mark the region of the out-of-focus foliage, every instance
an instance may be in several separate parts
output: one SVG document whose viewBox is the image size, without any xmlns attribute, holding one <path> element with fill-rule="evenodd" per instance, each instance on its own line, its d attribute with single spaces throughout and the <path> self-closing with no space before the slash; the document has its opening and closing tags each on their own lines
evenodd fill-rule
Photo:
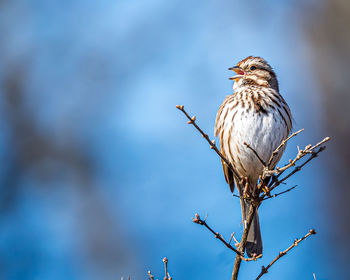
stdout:
<svg viewBox="0 0 350 280">
<path fill-rule="evenodd" d="M 163 270 L 162 257 L 169 257 L 169 269 L 177 279 L 224 279 L 230 276 L 233 263 L 233 254 L 191 223 L 190 217 L 197 211 L 201 214 L 209 213 L 210 224 L 226 236 L 240 228 L 240 202 L 233 200 L 223 177 L 219 160 L 196 133 L 186 125 L 185 121 L 175 108 L 178 103 L 185 104 L 190 112 L 196 113 L 199 124 L 212 135 L 215 114 L 225 95 L 232 93 L 227 68 L 248 55 L 258 55 L 267 59 L 277 72 L 282 93 L 292 109 L 296 129 L 305 127 L 305 132 L 288 146 L 284 161 L 296 153 L 295 144 L 305 145 L 333 132 L 341 152 L 329 154 L 329 160 L 325 161 L 324 155 L 289 183 L 300 185 L 296 190 L 265 205 L 260 211 L 265 258 L 241 269 L 242 277 L 252 278 L 258 274 L 260 267 L 312 226 L 319 232 L 316 238 L 305 243 L 269 272 L 271 279 L 311 279 L 314 271 L 319 279 L 340 278 L 344 270 L 336 268 L 337 261 L 329 253 L 329 239 L 338 227 L 328 206 L 345 201 L 345 169 L 330 170 L 330 162 L 338 163 L 338 156 L 345 164 L 349 159 L 346 144 L 349 131 L 346 127 L 349 117 L 345 101 L 337 103 L 339 110 L 333 108 L 335 93 L 346 100 L 347 41 L 345 8 L 329 14 L 339 1 L 310 1 L 307 6 L 302 1 L 225 1 L 205 2 L 177 0 L 171 1 L 111 1 L 107 0 L 43 1 L 6 0 L 0 2 L 0 160 L 0 279 L 118 279 L 130 275 L 134 279 L 144 279 L 149 268 L 155 274 Z M 334 180 L 344 187 L 337 192 L 334 187 Z M 338 178 L 327 178 L 339 171 Z M 342 226 L 345 217 L 337 220 Z M 329 124 L 324 128 L 321 120 Z M 319 102 L 322 92 L 324 102 Z"/>
<path fill-rule="evenodd" d="M 316 5 L 311 6 L 312 13 L 303 12 L 304 20 L 304 24 L 308 27 L 304 29 L 306 41 L 310 44 L 310 59 L 312 63 L 314 72 L 318 80 L 319 95 L 323 104 L 320 122 L 324 125 L 324 130 L 333 137 L 333 142 L 330 146 L 327 155 L 327 159 L 324 163 L 324 167 L 330 171 L 325 183 L 326 187 L 325 194 L 332 203 L 333 218 L 336 222 L 336 226 L 332 229 L 332 239 L 340 241 L 332 244 L 333 253 L 339 255 L 339 261 L 343 260 L 347 262 L 350 249 L 350 190 L 348 177 L 350 173 L 350 112 L 349 108 L 350 100 L 350 86 L 349 82 L 350 60 L 350 35 L 349 31 L 350 23 L 350 2 L 343 0 L 328 0 L 322 1 L 322 5 Z M 344 262 L 343 268 L 350 269 Z"/>
</svg>

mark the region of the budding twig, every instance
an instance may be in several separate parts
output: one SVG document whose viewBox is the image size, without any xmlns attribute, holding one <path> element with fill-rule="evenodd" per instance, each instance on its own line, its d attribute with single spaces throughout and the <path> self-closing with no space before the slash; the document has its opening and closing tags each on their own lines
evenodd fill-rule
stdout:
<svg viewBox="0 0 350 280">
<path fill-rule="evenodd" d="M 163 259 L 163 260 L 165 267 L 165 273 L 164 280 L 169 280 L 168 276 L 168 272 L 167 267 L 168 260 L 165 256 Z"/>
<path fill-rule="evenodd" d="M 243 256 L 243 253 L 239 251 L 227 242 L 225 240 L 222 236 L 222 235 L 217 232 L 214 231 L 206 222 L 206 220 L 202 220 L 199 215 L 199 214 L 196 213 L 195 216 L 196 217 L 192 219 L 193 222 L 198 224 L 201 225 L 205 226 L 208 230 L 214 234 L 215 238 L 219 239 L 224 245 L 233 251 L 237 254 L 241 256 Z"/>
<path fill-rule="evenodd" d="M 308 144 L 304 149 L 298 149 L 298 153 L 294 159 L 288 161 L 290 162 L 281 168 L 277 167 L 273 170 L 264 170 L 262 178 L 265 178 L 269 176 L 273 176 L 273 178 L 267 187 L 271 191 L 281 184 L 293 175 L 298 172 L 307 164 L 312 160 L 318 156 L 318 154 L 325 150 L 326 148 L 323 144 L 330 140 L 330 137 L 327 137 L 322 140 L 313 146 Z M 295 166 L 298 161 L 299 161 L 307 155 L 311 155 L 305 162 L 298 166 Z M 294 169 L 290 173 L 280 179 L 279 179 L 283 173 L 289 169 L 294 166 Z M 263 201 L 267 195 L 267 194 L 260 196 Z"/>
<path fill-rule="evenodd" d="M 271 155 L 271 156 L 267 165 L 269 167 L 274 159 L 275 157 L 279 152 L 287 143 L 290 139 L 294 137 L 298 134 L 302 132 L 305 129 L 300 129 L 300 130 L 291 134 L 291 135 L 281 142 L 281 144 L 275 149 Z"/>
<path fill-rule="evenodd" d="M 168 270 L 167 263 L 168 265 L 168 260 L 165 256 L 163 259 L 163 260 L 165 272 L 165 276 L 164 276 L 163 280 L 172 280 L 172 278 L 169 273 Z M 151 271 L 148 271 L 148 279 L 150 280 L 154 280 L 154 276 L 152 275 Z"/>
<path fill-rule="evenodd" d="M 292 190 L 298 186 L 296 185 L 286 190 L 276 194 L 271 195 L 267 197 L 262 198 L 262 200 L 266 200 L 268 199 L 277 197 Z"/>
<path fill-rule="evenodd" d="M 277 175 L 277 178 L 281 176 L 284 172 L 285 171 L 293 166 L 295 166 L 295 163 L 301 159 L 305 156 L 309 154 L 313 155 L 323 151 L 325 149 L 319 149 L 318 152 L 315 152 L 316 148 L 317 148 L 325 143 L 330 140 L 330 137 L 327 137 L 313 146 L 312 145 L 308 145 L 303 149 L 298 151 L 298 153 L 296 157 L 292 160 L 290 160 L 289 164 L 288 164 L 281 168 L 277 167 L 276 169 L 272 170 L 265 170 L 263 176 L 261 177 L 265 178 L 272 175 Z"/>
<path fill-rule="evenodd" d="M 276 176 L 277 179 L 275 180 L 271 181 L 271 182 L 269 185 L 270 190 L 272 190 L 285 181 L 293 175 L 298 172 L 307 164 L 312 160 L 318 156 L 318 154 L 325 150 L 326 147 L 320 147 L 317 151 L 313 152 L 309 158 L 303 163 L 301 165 L 297 166 L 287 175 L 281 179 L 278 179 L 279 177 L 279 175 Z"/>
<path fill-rule="evenodd" d="M 222 154 L 217 147 L 215 143 L 215 140 L 210 140 L 210 139 L 207 134 L 203 132 L 203 131 L 196 123 L 196 118 L 195 116 L 191 117 L 190 116 L 185 110 L 183 105 L 176 105 L 176 108 L 183 112 L 188 119 L 189 119 L 188 124 L 192 124 L 200 133 L 210 145 L 210 148 L 214 150 L 220 157 L 225 163 L 233 173 L 235 176 L 235 177 L 240 179 L 241 177 L 237 172 L 232 165 Z"/>
<path fill-rule="evenodd" d="M 148 271 L 149 278 L 150 280 L 154 280 L 154 276 L 151 274 L 151 271 Z"/>
<path fill-rule="evenodd" d="M 311 235 L 316 234 L 316 231 L 313 229 L 311 229 L 305 236 L 299 239 L 296 239 L 291 246 L 290 246 L 285 250 L 279 253 L 278 256 L 273 259 L 268 266 L 262 266 L 261 272 L 260 273 L 256 279 L 257 280 L 261 278 L 264 274 L 268 273 L 268 269 L 277 261 L 282 257 L 288 253 L 289 251 L 295 247 L 301 242 L 307 238 Z"/>
<path fill-rule="evenodd" d="M 241 259 L 247 262 L 252 261 L 258 261 L 256 260 L 262 257 L 262 254 L 258 254 L 260 255 L 254 256 L 250 258 L 241 257 Z"/>
<path fill-rule="evenodd" d="M 235 236 L 235 232 L 234 231 L 231 235 L 230 239 L 229 244 L 231 244 L 232 238 L 235 242 L 235 243 L 236 248 L 239 244 L 239 241 L 237 240 Z"/>
</svg>

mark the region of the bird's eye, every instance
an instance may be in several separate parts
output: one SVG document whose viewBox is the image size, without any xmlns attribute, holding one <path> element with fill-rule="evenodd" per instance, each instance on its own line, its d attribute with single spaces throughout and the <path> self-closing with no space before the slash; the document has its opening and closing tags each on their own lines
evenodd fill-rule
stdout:
<svg viewBox="0 0 350 280">
<path fill-rule="evenodd" d="M 251 65 L 250 70 L 254 71 L 253 70 L 257 69 L 256 66 L 252 66 Z"/>
</svg>

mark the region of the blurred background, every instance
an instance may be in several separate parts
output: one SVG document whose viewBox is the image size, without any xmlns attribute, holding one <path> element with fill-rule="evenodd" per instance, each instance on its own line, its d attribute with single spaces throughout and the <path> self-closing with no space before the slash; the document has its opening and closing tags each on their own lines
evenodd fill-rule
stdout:
<svg viewBox="0 0 350 280">
<path fill-rule="evenodd" d="M 212 136 L 216 111 L 226 95 L 232 94 L 229 68 L 248 55 L 263 56 L 274 67 L 279 77 L 281 92 L 290 106 L 295 119 L 295 130 L 305 127 L 305 132 L 289 143 L 282 162 L 296 154 L 296 147 L 316 142 L 327 135 L 333 137 L 327 149 L 321 156 L 288 182 L 288 186 L 298 184 L 298 188 L 283 196 L 266 202 L 260 210 L 265 257 L 255 263 L 244 264 L 240 273 L 241 279 L 254 279 L 263 264 L 267 264 L 281 250 L 287 248 L 296 237 L 302 236 L 312 227 L 319 232 L 278 262 L 265 277 L 271 279 L 313 279 L 312 272 L 320 279 L 346 279 L 350 272 L 348 253 L 350 246 L 350 192 L 346 177 L 350 171 L 350 150 L 348 144 L 350 137 L 350 96 L 348 87 L 350 58 L 350 2 L 345 0 L 269 1 L 234 1 L 222 0 L 207 2 L 172 0 L 88 1 L 1 0 L 0 5 L 0 160 L 0 279 L 127 279 L 146 279 L 148 269 L 159 278 L 163 277 L 163 256 L 169 257 L 169 269 L 174 279 L 230 279 L 234 255 L 202 228 L 192 223 L 191 218 L 197 212 L 204 216 L 208 213 L 208 222 L 228 239 L 232 231 L 241 234 L 239 202 L 231 196 L 223 176 L 220 161 L 194 129 L 186 124 L 184 116 L 174 108 L 176 104 L 184 104 L 190 114 L 196 114 L 199 125 Z"/>
</svg>

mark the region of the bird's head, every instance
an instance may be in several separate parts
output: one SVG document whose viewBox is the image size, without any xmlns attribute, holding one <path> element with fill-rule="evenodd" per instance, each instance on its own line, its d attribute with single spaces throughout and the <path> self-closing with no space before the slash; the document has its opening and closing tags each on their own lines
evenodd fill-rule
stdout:
<svg viewBox="0 0 350 280">
<path fill-rule="evenodd" d="M 241 86 L 248 85 L 255 85 L 272 88 L 278 91 L 278 83 L 275 72 L 272 68 L 263 58 L 250 56 L 237 63 L 237 65 L 228 69 L 237 73 L 233 77 L 228 78 L 235 81 L 234 85 L 234 89 Z"/>
</svg>

